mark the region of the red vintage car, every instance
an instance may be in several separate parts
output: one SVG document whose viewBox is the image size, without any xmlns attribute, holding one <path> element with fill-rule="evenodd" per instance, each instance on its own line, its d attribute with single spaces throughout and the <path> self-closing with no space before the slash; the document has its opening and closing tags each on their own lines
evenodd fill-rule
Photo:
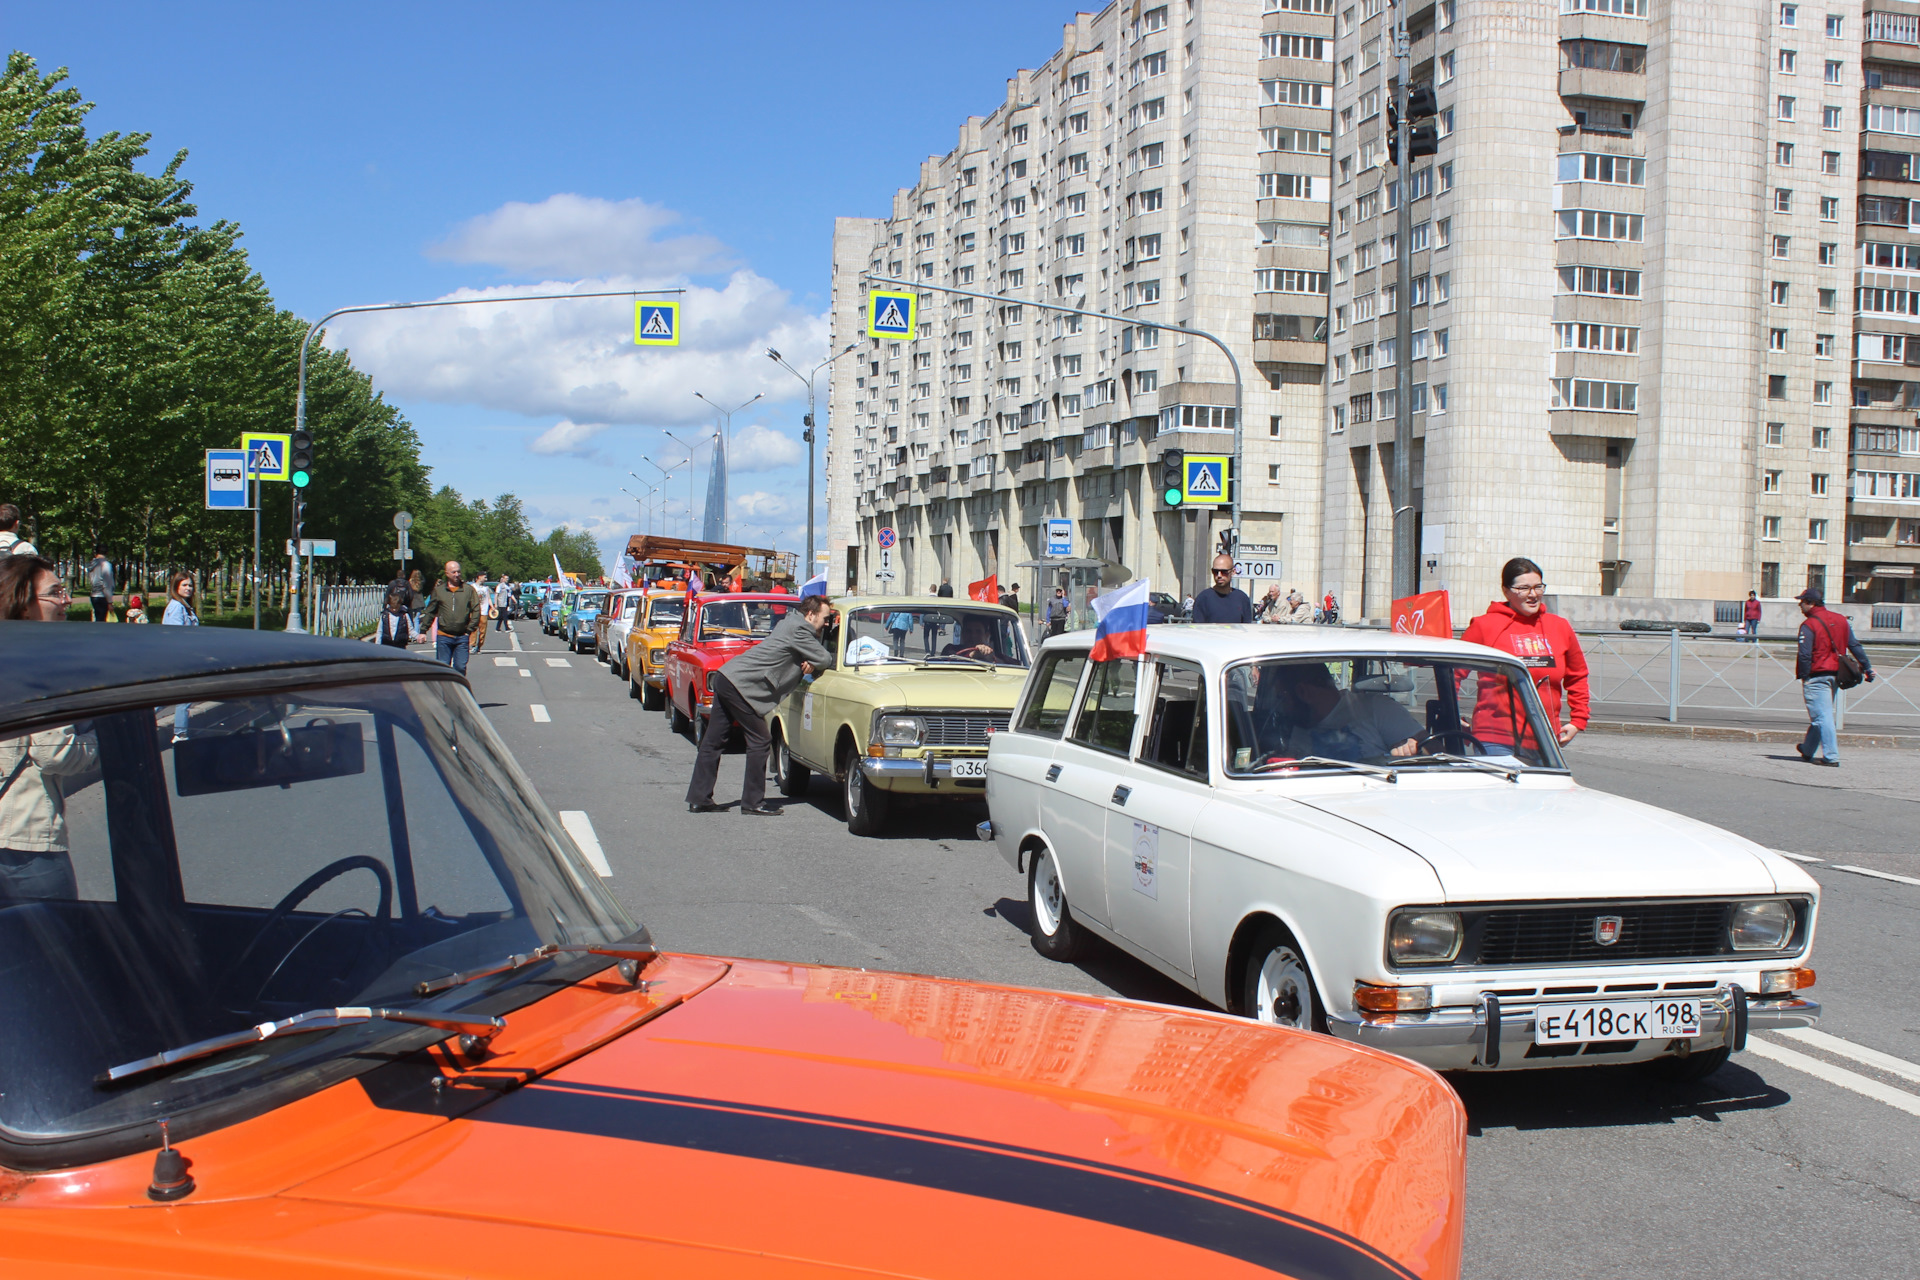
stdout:
<svg viewBox="0 0 1920 1280">
<path fill-rule="evenodd" d="M 798 609 L 798 596 L 769 593 L 715 593 L 696 596 L 687 607 L 679 637 L 670 643 L 664 665 L 666 684 L 665 713 L 675 732 L 702 732 L 713 701 L 708 677 L 727 661 L 765 638 L 790 610 Z"/>
</svg>

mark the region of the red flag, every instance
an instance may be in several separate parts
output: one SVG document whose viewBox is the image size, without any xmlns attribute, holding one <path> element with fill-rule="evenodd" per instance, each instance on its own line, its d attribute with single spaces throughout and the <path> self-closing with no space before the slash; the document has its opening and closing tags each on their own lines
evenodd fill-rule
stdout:
<svg viewBox="0 0 1920 1280">
<path fill-rule="evenodd" d="M 1393 601 L 1391 607 L 1392 630 L 1399 634 L 1421 635 L 1451 639 L 1452 633 L 1448 593 L 1444 590 L 1419 594 Z"/>
<path fill-rule="evenodd" d="M 991 574 L 985 578 L 968 584 L 968 595 L 971 600 L 998 604 L 997 574 Z"/>
</svg>

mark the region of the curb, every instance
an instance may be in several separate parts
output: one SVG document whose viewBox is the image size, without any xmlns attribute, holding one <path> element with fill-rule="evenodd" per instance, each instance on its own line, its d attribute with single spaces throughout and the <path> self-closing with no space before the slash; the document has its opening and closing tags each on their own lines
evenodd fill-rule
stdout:
<svg viewBox="0 0 1920 1280">
<path fill-rule="evenodd" d="M 1718 726 L 1700 726 L 1659 722 L 1610 722 L 1592 721 L 1584 732 L 1708 741 L 1793 744 L 1803 740 L 1805 730 L 1749 729 Z M 1843 747 L 1887 749 L 1920 749 L 1920 737 L 1888 734 L 1843 733 L 1836 735 L 1836 744 Z"/>
</svg>

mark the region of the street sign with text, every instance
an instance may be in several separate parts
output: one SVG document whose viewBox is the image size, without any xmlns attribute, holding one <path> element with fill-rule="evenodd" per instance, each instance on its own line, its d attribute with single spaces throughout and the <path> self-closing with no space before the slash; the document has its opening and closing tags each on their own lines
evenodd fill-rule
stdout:
<svg viewBox="0 0 1920 1280">
<path fill-rule="evenodd" d="M 1050 557 L 1057 556 L 1070 556 L 1072 552 L 1072 521 L 1068 518 L 1048 518 L 1046 531 L 1047 537 L 1046 555 Z"/>
</svg>

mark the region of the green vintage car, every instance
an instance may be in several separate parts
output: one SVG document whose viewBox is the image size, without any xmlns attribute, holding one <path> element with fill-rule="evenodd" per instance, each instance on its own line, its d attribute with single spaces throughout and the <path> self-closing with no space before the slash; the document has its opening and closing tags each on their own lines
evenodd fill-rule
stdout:
<svg viewBox="0 0 1920 1280">
<path fill-rule="evenodd" d="M 813 772 L 833 777 L 841 786 L 847 826 L 856 835 L 879 835 L 897 798 L 908 796 L 980 802 L 985 800 L 985 761 L 991 734 L 1005 729 L 1031 663 L 1030 651 L 1013 609 L 960 599 L 871 597 L 837 601 L 839 620 L 823 634 L 839 665 L 804 682 L 776 710 L 772 718 L 772 764 L 782 791 L 791 798 L 807 794 Z"/>
</svg>

